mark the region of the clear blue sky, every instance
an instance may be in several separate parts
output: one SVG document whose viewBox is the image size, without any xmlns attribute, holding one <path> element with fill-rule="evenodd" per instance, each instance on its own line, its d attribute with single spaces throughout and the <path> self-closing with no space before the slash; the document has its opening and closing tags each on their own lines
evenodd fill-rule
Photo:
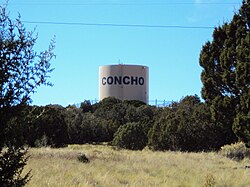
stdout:
<svg viewBox="0 0 250 187">
<path fill-rule="evenodd" d="M 241 6 L 241 0 L 182 0 L 178 1 L 170 0 L 139 0 L 135 1 L 121 0 L 43 0 L 9 0 L 9 9 L 11 17 L 16 18 L 20 12 L 22 20 L 35 23 L 25 23 L 26 29 L 31 30 L 35 27 L 38 34 L 36 50 L 41 51 L 47 48 L 51 39 L 56 35 L 56 46 L 55 53 L 57 58 L 50 62 L 55 69 L 50 80 L 55 86 L 47 87 L 43 86 L 38 89 L 36 94 L 32 96 L 33 104 L 39 105 L 58 104 L 65 106 L 87 100 L 98 99 L 98 67 L 102 65 L 117 64 L 119 63 L 145 65 L 149 67 L 149 100 L 160 99 L 158 100 L 179 101 L 183 96 L 196 94 L 200 96 L 201 88 L 199 58 L 200 50 L 205 42 L 212 39 L 213 28 L 193 28 L 197 27 L 212 27 L 220 25 L 226 21 L 230 21 L 234 13 Z M 97 24 L 115 24 L 112 26 L 102 26 Z M 43 24 L 37 22 L 53 22 L 53 24 Z M 163 27 L 146 27 L 144 26 L 165 26 Z M 138 27 L 133 27 L 132 25 L 145 25 Z M 190 28 L 179 28 L 174 26 L 188 27 Z M 132 26 L 116 26 L 118 25 L 130 25 Z M 56 23 L 68 23 L 66 24 L 54 24 Z M 89 26 L 83 24 L 95 24 Z"/>
</svg>

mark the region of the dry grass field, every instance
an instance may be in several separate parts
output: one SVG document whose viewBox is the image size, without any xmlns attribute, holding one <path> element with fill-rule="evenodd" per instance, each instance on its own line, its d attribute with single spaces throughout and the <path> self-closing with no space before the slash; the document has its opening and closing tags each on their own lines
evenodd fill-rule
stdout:
<svg viewBox="0 0 250 187">
<path fill-rule="evenodd" d="M 47 148 L 29 149 L 30 158 L 24 172 L 32 169 L 32 178 L 27 186 L 30 187 L 88 187 L 112 187 L 127 186 L 140 187 L 153 186 L 157 187 L 161 186 L 172 187 L 207 187 L 211 186 L 222 187 L 245 187 L 250 186 L 250 169 L 244 167 L 250 164 L 250 159 L 245 159 L 240 162 L 233 161 L 216 153 L 192 153 L 170 152 L 153 152 L 149 150 L 138 151 L 120 150 L 115 150 L 108 146 L 102 145 L 70 145 L 69 147 L 57 149 Z M 77 160 L 80 153 L 85 154 L 89 159 L 90 163 L 83 163 Z"/>
</svg>

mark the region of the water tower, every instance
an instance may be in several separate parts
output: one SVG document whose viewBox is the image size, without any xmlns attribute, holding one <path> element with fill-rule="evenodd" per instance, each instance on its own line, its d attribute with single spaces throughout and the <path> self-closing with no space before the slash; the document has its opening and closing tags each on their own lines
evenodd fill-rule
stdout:
<svg viewBox="0 0 250 187">
<path fill-rule="evenodd" d="M 147 66 L 137 65 L 130 65 L 121 64 L 117 65 L 107 65 L 99 67 L 99 99 L 101 100 L 107 97 L 113 97 L 117 98 L 121 100 L 139 100 L 148 103 L 148 91 L 149 87 L 148 78 L 149 80 L 148 74 L 149 70 Z"/>
</svg>

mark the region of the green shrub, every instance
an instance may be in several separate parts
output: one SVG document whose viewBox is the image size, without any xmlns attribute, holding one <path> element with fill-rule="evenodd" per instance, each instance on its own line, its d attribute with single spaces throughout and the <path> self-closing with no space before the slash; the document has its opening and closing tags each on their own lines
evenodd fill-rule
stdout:
<svg viewBox="0 0 250 187">
<path fill-rule="evenodd" d="M 89 159 L 85 154 L 81 153 L 77 156 L 78 161 L 84 163 L 89 163 L 90 162 Z"/>
<path fill-rule="evenodd" d="M 221 155 L 222 153 L 222 155 L 234 160 L 239 161 L 245 158 L 250 158 L 250 149 L 246 147 L 244 143 L 242 142 L 238 142 L 240 143 L 230 144 L 232 145 L 227 145 L 223 146 L 219 152 Z"/>
<path fill-rule="evenodd" d="M 119 147 L 117 148 L 122 148 L 134 150 L 141 150 L 146 146 L 147 142 L 147 137 L 144 130 L 143 129 L 143 125 L 139 123 L 133 123 L 128 123 L 122 126 L 121 125 L 115 134 L 112 143 L 112 145 Z"/>
<path fill-rule="evenodd" d="M 41 138 L 36 140 L 34 144 L 35 146 L 36 147 L 45 147 L 49 146 L 48 143 L 48 137 L 45 135 L 44 134 Z"/>
<path fill-rule="evenodd" d="M 232 143 L 231 138 L 226 138 L 231 136 L 232 130 L 222 124 L 214 122 L 211 118 L 211 113 L 210 109 L 208 105 L 200 102 L 198 96 L 187 96 L 178 103 L 173 103 L 171 107 L 165 108 L 159 117 L 154 122 L 153 126 L 150 130 L 148 134 L 148 145 L 150 149 L 164 151 L 164 150 L 183 151 L 202 151 L 219 150 L 223 145 Z"/>
</svg>

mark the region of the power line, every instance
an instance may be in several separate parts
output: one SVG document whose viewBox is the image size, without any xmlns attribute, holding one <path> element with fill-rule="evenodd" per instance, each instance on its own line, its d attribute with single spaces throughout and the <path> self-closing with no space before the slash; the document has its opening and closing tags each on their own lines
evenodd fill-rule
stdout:
<svg viewBox="0 0 250 187">
<path fill-rule="evenodd" d="M 214 29 L 214 27 L 210 26 L 192 26 L 174 25 L 155 25 L 137 24 L 123 24 L 105 23 L 92 23 L 74 22 L 52 22 L 34 21 L 22 21 L 23 23 L 32 24 L 38 24 L 55 25 L 63 25 L 68 26 L 66 25 L 81 26 L 94 26 L 111 27 L 126 27 L 143 28 L 157 28 L 174 29 Z"/>
<path fill-rule="evenodd" d="M 233 2 L 220 2 L 222 3 L 216 2 L 178 2 L 169 2 L 159 3 L 155 2 L 151 3 L 58 3 L 60 2 L 55 3 L 51 2 L 52 3 L 36 3 L 32 2 L 34 3 L 17 3 L 13 4 L 9 3 L 12 5 L 40 5 L 50 5 L 55 6 L 59 5 L 68 6 L 159 6 L 178 5 L 238 5 L 241 3 Z"/>
</svg>

